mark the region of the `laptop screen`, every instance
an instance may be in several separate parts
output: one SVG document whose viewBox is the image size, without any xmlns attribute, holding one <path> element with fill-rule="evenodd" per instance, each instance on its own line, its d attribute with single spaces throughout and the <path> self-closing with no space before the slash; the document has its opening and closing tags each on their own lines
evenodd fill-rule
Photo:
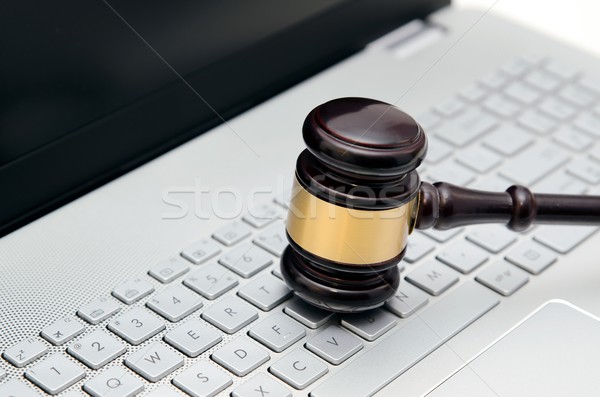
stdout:
<svg viewBox="0 0 600 397">
<path fill-rule="evenodd" d="M 411 19 L 424 16 L 443 5 L 446 1 L 338 0 L 310 0 L 288 1 L 271 0 L 177 1 L 75 1 L 8 0 L 0 4 L 1 59 L 0 72 L 0 183 L 4 194 L 0 195 L 0 236 L 5 233 L 187 140 L 240 112 L 358 50 L 369 41 Z"/>
</svg>

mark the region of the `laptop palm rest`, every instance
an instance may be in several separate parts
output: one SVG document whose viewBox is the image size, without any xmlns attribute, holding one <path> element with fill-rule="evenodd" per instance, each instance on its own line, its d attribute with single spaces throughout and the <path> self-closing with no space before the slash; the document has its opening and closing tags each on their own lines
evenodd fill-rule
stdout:
<svg viewBox="0 0 600 397">
<path fill-rule="evenodd" d="M 562 396 L 575 395 L 579 396 L 596 395 L 600 394 L 600 320 L 564 301 L 551 301 L 545 305 L 488 348 L 430 393 L 428 397 L 455 396 L 477 396 L 481 397 L 514 396 Z"/>
</svg>

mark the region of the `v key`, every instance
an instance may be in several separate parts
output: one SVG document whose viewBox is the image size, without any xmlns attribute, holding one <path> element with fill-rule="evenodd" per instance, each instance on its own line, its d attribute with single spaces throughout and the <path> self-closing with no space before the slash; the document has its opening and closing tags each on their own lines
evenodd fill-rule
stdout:
<svg viewBox="0 0 600 397">
<path fill-rule="evenodd" d="M 334 325 L 325 329 L 319 334 L 307 341 L 306 348 L 332 364 L 337 365 L 341 363 L 356 353 L 364 347 L 363 342 L 357 337 L 338 326 Z"/>
<path fill-rule="evenodd" d="M 326 342 L 332 344 L 336 346 L 339 346 L 337 341 L 333 335 L 331 338 L 331 340 L 326 340 Z"/>
</svg>

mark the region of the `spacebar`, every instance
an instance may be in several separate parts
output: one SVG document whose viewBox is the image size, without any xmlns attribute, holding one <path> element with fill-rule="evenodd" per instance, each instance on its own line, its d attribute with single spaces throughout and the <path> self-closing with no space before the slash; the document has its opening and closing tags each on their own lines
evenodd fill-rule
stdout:
<svg viewBox="0 0 600 397">
<path fill-rule="evenodd" d="M 375 347 L 358 358 L 320 385 L 310 393 L 310 397 L 322 397 L 335 395 L 352 396 L 365 396 L 374 394 L 418 362 L 438 347 L 498 304 L 499 300 L 496 294 L 484 287 L 473 282 L 468 282 L 423 312 L 417 317 L 382 341 Z"/>
</svg>

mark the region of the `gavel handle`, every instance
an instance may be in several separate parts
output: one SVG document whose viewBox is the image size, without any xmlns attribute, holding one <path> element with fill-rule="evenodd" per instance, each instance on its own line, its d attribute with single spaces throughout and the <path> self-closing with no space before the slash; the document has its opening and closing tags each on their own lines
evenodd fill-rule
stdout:
<svg viewBox="0 0 600 397">
<path fill-rule="evenodd" d="M 433 228 L 443 230 L 461 226 L 486 223 L 505 223 L 511 230 L 522 231 L 534 224 L 563 224 L 600 225 L 600 196 L 545 194 L 533 194 L 528 188 L 517 185 L 510 186 L 505 192 L 489 192 L 469 189 L 443 182 L 438 182 L 433 184 L 422 182 L 419 194 L 419 204 L 415 225 L 417 229 L 424 229 Z"/>
</svg>

